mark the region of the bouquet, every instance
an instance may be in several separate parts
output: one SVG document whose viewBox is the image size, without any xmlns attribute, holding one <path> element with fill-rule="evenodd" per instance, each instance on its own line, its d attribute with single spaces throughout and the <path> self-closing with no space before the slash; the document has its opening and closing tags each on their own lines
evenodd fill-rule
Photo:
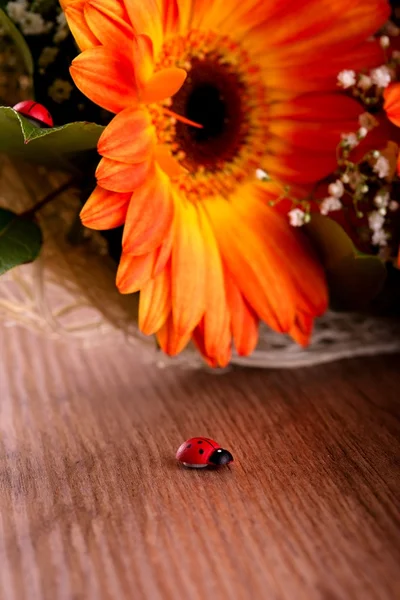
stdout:
<svg viewBox="0 0 400 600">
<path fill-rule="evenodd" d="M 0 151 L 33 162 L 51 165 L 70 174 L 69 180 L 22 214 L 0 207 L 0 273 L 38 258 L 43 240 L 36 214 L 69 186 L 79 190 L 82 226 L 102 232 L 115 265 L 116 285 L 121 294 L 139 296 L 138 321 L 141 332 L 154 337 L 164 352 L 175 357 L 192 341 L 210 366 L 226 366 L 233 350 L 245 357 L 256 348 L 260 321 L 279 334 L 289 334 L 300 346 L 308 345 L 315 319 L 329 308 L 397 314 L 400 306 L 400 34 L 396 12 L 386 0 L 363 2 L 307 0 L 281 2 L 248 0 L 62 0 L 60 5 L 52 0 L 0 2 L 2 74 L 0 92 Z"/>
</svg>

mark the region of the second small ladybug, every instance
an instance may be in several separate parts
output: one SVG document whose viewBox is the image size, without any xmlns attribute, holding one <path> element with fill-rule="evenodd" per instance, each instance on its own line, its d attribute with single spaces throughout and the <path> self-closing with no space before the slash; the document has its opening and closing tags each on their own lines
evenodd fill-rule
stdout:
<svg viewBox="0 0 400 600">
<path fill-rule="evenodd" d="M 42 105 L 32 100 L 28 100 L 17 103 L 14 107 L 14 110 L 18 112 L 28 119 L 30 122 L 38 127 L 44 128 L 49 127 L 53 127 L 53 119 L 48 110 Z"/>
<path fill-rule="evenodd" d="M 231 453 L 223 448 L 216 442 L 210 438 L 200 437 L 194 437 L 181 444 L 176 454 L 177 460 L 187 467 L 194 468 L 203 468 L 209 466 L 220 466 L 227 465 L 233 462 L 233 457 Z"/>
</svg>

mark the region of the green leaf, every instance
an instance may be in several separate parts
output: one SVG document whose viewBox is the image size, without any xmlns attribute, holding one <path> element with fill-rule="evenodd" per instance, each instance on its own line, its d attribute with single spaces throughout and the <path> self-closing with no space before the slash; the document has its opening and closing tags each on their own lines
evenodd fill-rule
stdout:
<svg viewBox="0 0 400 600">
<path fill-rule="evenodd" d="M 53 128 L 39 128 L 10 107 L 0 107 L 0 151 L 23 159 L 54 166 L 65 167 L 71 157 L 78 153 L 96 148 L 98 140 L 105 127 L 96 124 L 85 122 L 76 122 Z"/>
<path fill-rule="evenodd" d="M 0 208 L 0 275 L 16 266 L 35 260 L 39 254 L 42 241 L 42 236 L 40 228 L 34 222 L 21 218 L 13 212 Z"/>
<path fill-rule="evenodd" d="M 4 32 L 7 35 L 11 38 L 17 50 L 20 54 L 22 58 L 28 75 L 32 76 L 34 71 L 34 65 L 31 53 L 29 47 L 22 34 L 4 10 L 2 10 L 6 3 L 0 0 L 0 27 Z"/>
<path fill-rule="evenodd" d="M 387 275 L 386 267 L 379 257 L 360 253 L 354 245 L 351 239 L 339 224 L 330 218 L 313 213 L 310 223 L 303 227 L 311 240 L 325 269 L 329 291 L 331 308 L 342 310 L 353 310 L 367 307 L 382 289 Z"/>
<path fill-rule="evenodd" d="M 355 252 L 355 248 L 351 239 L 339 224 L 327 217 L 317 214 L 312 214 L 311 220 L 304 228 L 308 236 L 311 240 L 325 268 L 329 269 L 344 258 L 348 256 L 352 256 Z"/>
<path fill-rule="evenodd" d="M 331 304 L 333 308 L 346 310 L 353 310 L 367 307 L 383 288 L 387 275 L 387 270 L 385 265 L 379 257 L 363 255 L 364 256 L 349 256 L 344 258 L 340 261 L 332 268 L 327 271 L 327 277 L 330 294 Z"/>
</svg>

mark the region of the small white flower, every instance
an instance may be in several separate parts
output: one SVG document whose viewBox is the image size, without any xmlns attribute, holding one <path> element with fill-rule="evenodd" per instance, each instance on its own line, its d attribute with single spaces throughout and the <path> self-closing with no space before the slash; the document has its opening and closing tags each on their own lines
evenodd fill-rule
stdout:
<svg viewBox="0 0 400 600">
<path fill-rule="evenodd" d="M 303 225 L 304 225 L 306 218 L 306 213 L 302 210 L 298 208 L 296 208 L 291 210 L 288 214 L 290 223 L 293 227 L 299 227 Z"/>
<path fill-rule="evenodd" d="M 58 78 L 57 78 L 48 89 L 48 94 L 56 103 L 61 103 L 69 98 L 74 87 L 68 81 Z"/>
<path fill-rule="evenodd" d="M 382 229 L 378 230 L 380 231 L 374 231 L 373 235 L 372 236 L 372 243 L 373 245 L 383 247 L 387 245 L 388 234 Z"/>
<path fill-rule="evenodd" d="M 349 179 L 350 179 L 349 183 L 350 187 L 354 190 L 357 188 L 360 183 L 361 179 L 361 176 L 359 172 L 357 171 L 353 171 L 350 175 Z"/>
<path fill-rule="evenodd" d="M 25 17 L 28 10 L 28 5 L 26 0 L 18 0 L 9 2 L 6 6 L 6 9 L 9 16 L 13 21 L 19 24 Z"/>
<path fill-rule="evenodd" d="M 387 66 L 383 65 L 383 66 L 377 68 L 370 71 L 370 75 L 371 77 L 372 83 L 382 88 L 386 88 L 390 84 L 391 80 L 391 73 Z"/>
<path fill-rule="evenodd" d="M 341 177 L 341 179 L 344 184 L 348 184 L 350 182 L 350 178 L 348 174 L 349 173 L 344 173 Z"/>
<path fill-rule="evenodd" d="M 257 168 L 255 174 L 256 172 L 256 178 L 260 180 L 261 181 L 269 181 L 270 179 L 269 175 L 262 169 L 261 168 Z"/>
<path fill-rule="evenodd" d="M 385 191 L 376 194 L 374 198 L 374 204 L 379 208 L 387 208 L 389 205 L 390 197 L 389 192 Z"/>
<path fill-rule="evenodd" d="M 372 211 L 368 216 L 368 220 L 369 226 L 372 231 L 376 232 L 382 229 L 385 220 L 383 215 L 382 215 L 377 211 Z"/>
<path fill-rule="evenodd" d="M 386 35 L 384 35 L 379 38 L 379 41 L 382 48 L 388 48 L 390 44 L 390 38 Z"/>
<path fill-rule="evenodd" d="M 328 197 L 327 197 L 321 202 L 320 207 L 320 211 L 322 215 L 326 215 L 331 212 L 339 210 L 343 207 L 341 201 L 336 197 L 330 196 Z"/>
<path fill-rule="evenodd" d="M 368 76 L 363 74 L 361 75 L 360 76 L 358 82 L 358 87 L 363 90 L 367 90 L 371 87 L 372 83 L 372 79 Z"/>
<path fill-rule="evenodd" d="M 358 137 L 362 139 L 366 137 L 368 133 L 368 129 L 365 127 L 361 127 L 358 131 Z"/>
<path fill-rule="evenodd" d="M 337 179 L 335 182 L 331 183 L 328 187 L 328 191 L 331 196 L 338 198 L 342 197 L 342 196 L 344 192 L 344 186 L 341 180 Z"/>
<path fill-rule="evenodd" d="M 40 35 L 48 32 L 52 28 L 53 24 L 49 22 L 47 24 L 40 13 L 26 12 L 24 17 L 19 21 L 22 31 L 26 35 Z"/>
<path fill-rule="evenodd" d="M 398 210 L 400 206 L 399 202 L 392 200 L 389 204 L 389 210 L 393 212 Z"/>
<path fill-rule="evenodd" d="M 67 26 L 67 23 L 65 13 L 61 11 L 57 16 L 56 19 L 57 23 L 61 26 Z"/>
<path fill-rule="evenodd" d="M 379 156 L 373 168 L 373 171 L 377 174 L 379 178 L 384 178 L 388 176 L 390 172 L 390 165 L 388 160 L 383 156 Z"/>
<path fill-rule="evenodd" d="M 356 82 L 356 75 L 354 70 L 343 70 L 338 74 L 337 78 L 338 84 L 339 85 L 345 89 L 354 86 Z"/>
<path fill-rule="evenodd" d="M 356 134 L 354 133 L 347 133 L 345 134 L 341 134 L 342 143 L 350 149 L 355 147 L 358 145 L 359 141 Z"/>
<path fill-rule="evenodd" d="M 39 57 L 38 61 L 38 65 L 41 67 L 45 68 L 51 64 L 52 63 L 53 63 L 59 51 L 59 49 L 54 47 L 44 47 Z"/>
<path fill-rule="evenodd" d="M 368 112 L 365 112 L 359 115 L 359 123 L 361 128 L 364 128 L 368 130 L 368 131 L 371 130 L 378 125 L 378 121 L 377 120 L 372 114 Z"/>
</svg>

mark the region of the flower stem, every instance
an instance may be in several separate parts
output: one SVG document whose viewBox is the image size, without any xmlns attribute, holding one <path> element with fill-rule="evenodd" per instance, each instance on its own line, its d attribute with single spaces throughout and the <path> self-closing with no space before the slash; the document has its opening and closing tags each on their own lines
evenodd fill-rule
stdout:
<svg viewBox="0 0 400 600">
<path fill-rule="evenodd" d="M 80 177 L 74 176 L 68 180 L 60 186 L 51 192 L 47 195 L 41 200 L 31 207 L 19 215 L 20 218 L 29 219 L 31 218 L 40 210 L 46 205 L 52 201 L 61 194 L 71 188 L 75 186 L 79 181 Z"/>
</svg>

